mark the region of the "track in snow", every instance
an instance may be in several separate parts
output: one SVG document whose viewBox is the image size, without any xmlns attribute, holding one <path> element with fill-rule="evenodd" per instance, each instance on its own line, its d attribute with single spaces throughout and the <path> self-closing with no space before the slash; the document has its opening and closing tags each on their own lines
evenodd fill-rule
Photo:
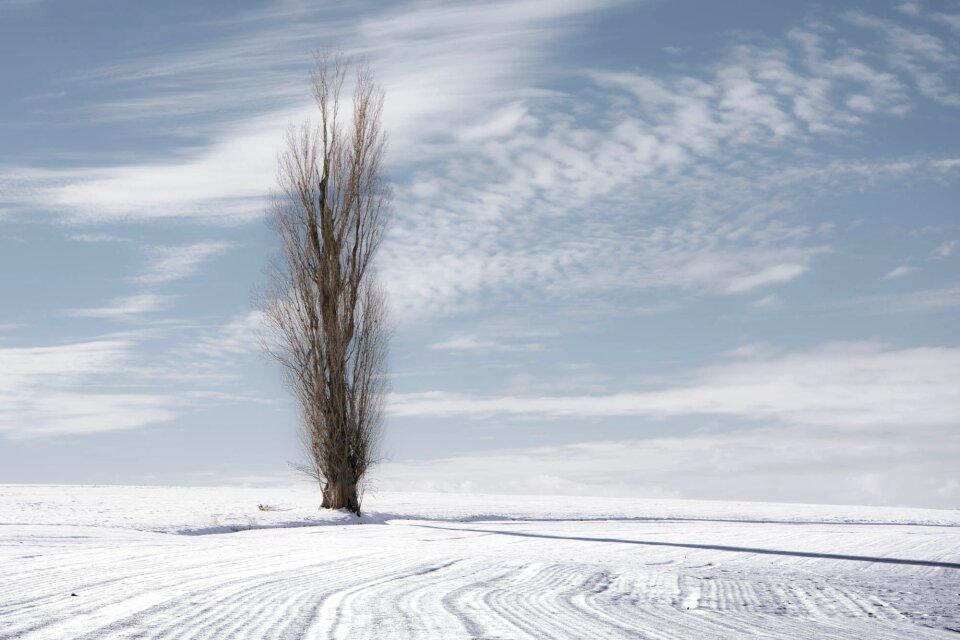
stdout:
<svg viewBox="0 0 960 640">
<path fill-rule="evenodd" d="M 960 620 L 960 527 L 946 526 L 677 521 L 574 522 L 570 521 L 506 522 L 393 521 L 386 524 L 259 530 L 204 536 L 187 536 L 110 528 L 37 525 L 0 525 L 0 638 L 164 638 L 574 638 L 956 638 Z"/>
</svg>

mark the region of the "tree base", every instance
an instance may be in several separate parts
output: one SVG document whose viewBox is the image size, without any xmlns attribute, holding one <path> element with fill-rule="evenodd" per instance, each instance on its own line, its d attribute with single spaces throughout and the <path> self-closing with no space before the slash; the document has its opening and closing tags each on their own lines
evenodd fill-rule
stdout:
<svg viewBox="0 0 960 640">
<path fill-rule="evenodd" d="M 323 500 L 320 508 L 327 508 L 336 510 L 341 509 L 346 509 L 359 516 L 360 514 L 360 504 L 356 485 L 344 483 L 328 483 L 327 487 L 323 491 Z"/>
</svg>

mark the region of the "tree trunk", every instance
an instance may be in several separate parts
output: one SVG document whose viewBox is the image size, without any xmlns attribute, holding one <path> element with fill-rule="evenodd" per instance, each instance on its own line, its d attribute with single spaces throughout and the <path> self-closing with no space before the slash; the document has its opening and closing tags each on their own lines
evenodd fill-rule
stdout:
<svg viewBox="0 0 960 640">
<path fill-rule="evenodd" d="M 341 482 L 329 482 L 323 493 L 323 500 L 321 508 L 340 509 L 346 509 L 360 516 L 360 508 L 356 484 Z"/>
</svg>

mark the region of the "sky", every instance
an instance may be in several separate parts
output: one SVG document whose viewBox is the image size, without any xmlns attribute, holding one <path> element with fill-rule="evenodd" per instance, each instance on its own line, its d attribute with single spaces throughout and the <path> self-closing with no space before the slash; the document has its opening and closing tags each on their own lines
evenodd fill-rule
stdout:
<svg viewBox="0 0 960 640">
<path fill-rule="evenodd" d="M 315 115 L 308 76 L 317 51 L 336 51 L 369 61 L 386 92 L 387 168 L 395 193 L 392 225 L 377 262 L 390 302 L 393 331 L 382 458 L 369 489 L 623 496 L 960 507 L 960 53 L 960 1 L 791 3 L 628 0 L 163 2 L 0 0 L 0 483 L 269 484 L 292 482 L 289 463 L 299 461 L 296 409 L 275 365 L 261 353 L 257 298 L 279 246 L 265 218 L 286 129 Z"/>
</svg>

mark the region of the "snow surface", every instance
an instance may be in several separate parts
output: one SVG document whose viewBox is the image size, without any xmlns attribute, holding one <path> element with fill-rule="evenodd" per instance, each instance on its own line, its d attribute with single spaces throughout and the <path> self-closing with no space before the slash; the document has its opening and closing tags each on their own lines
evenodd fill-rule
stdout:
<svg viewBox="0 0 960 640">
<path fill-rule="evenodd" d="M 366 497 L 364 517 L 318 511 L 314 488 L 101 487 L 0 485 L 0 638 L 956 638 L 960 625 L 960 511 L 917 509 L 693 501 L 382 493 Z M 268 504 L 278 510 L 259 511 L 257 504 Z"/>
</svg>

